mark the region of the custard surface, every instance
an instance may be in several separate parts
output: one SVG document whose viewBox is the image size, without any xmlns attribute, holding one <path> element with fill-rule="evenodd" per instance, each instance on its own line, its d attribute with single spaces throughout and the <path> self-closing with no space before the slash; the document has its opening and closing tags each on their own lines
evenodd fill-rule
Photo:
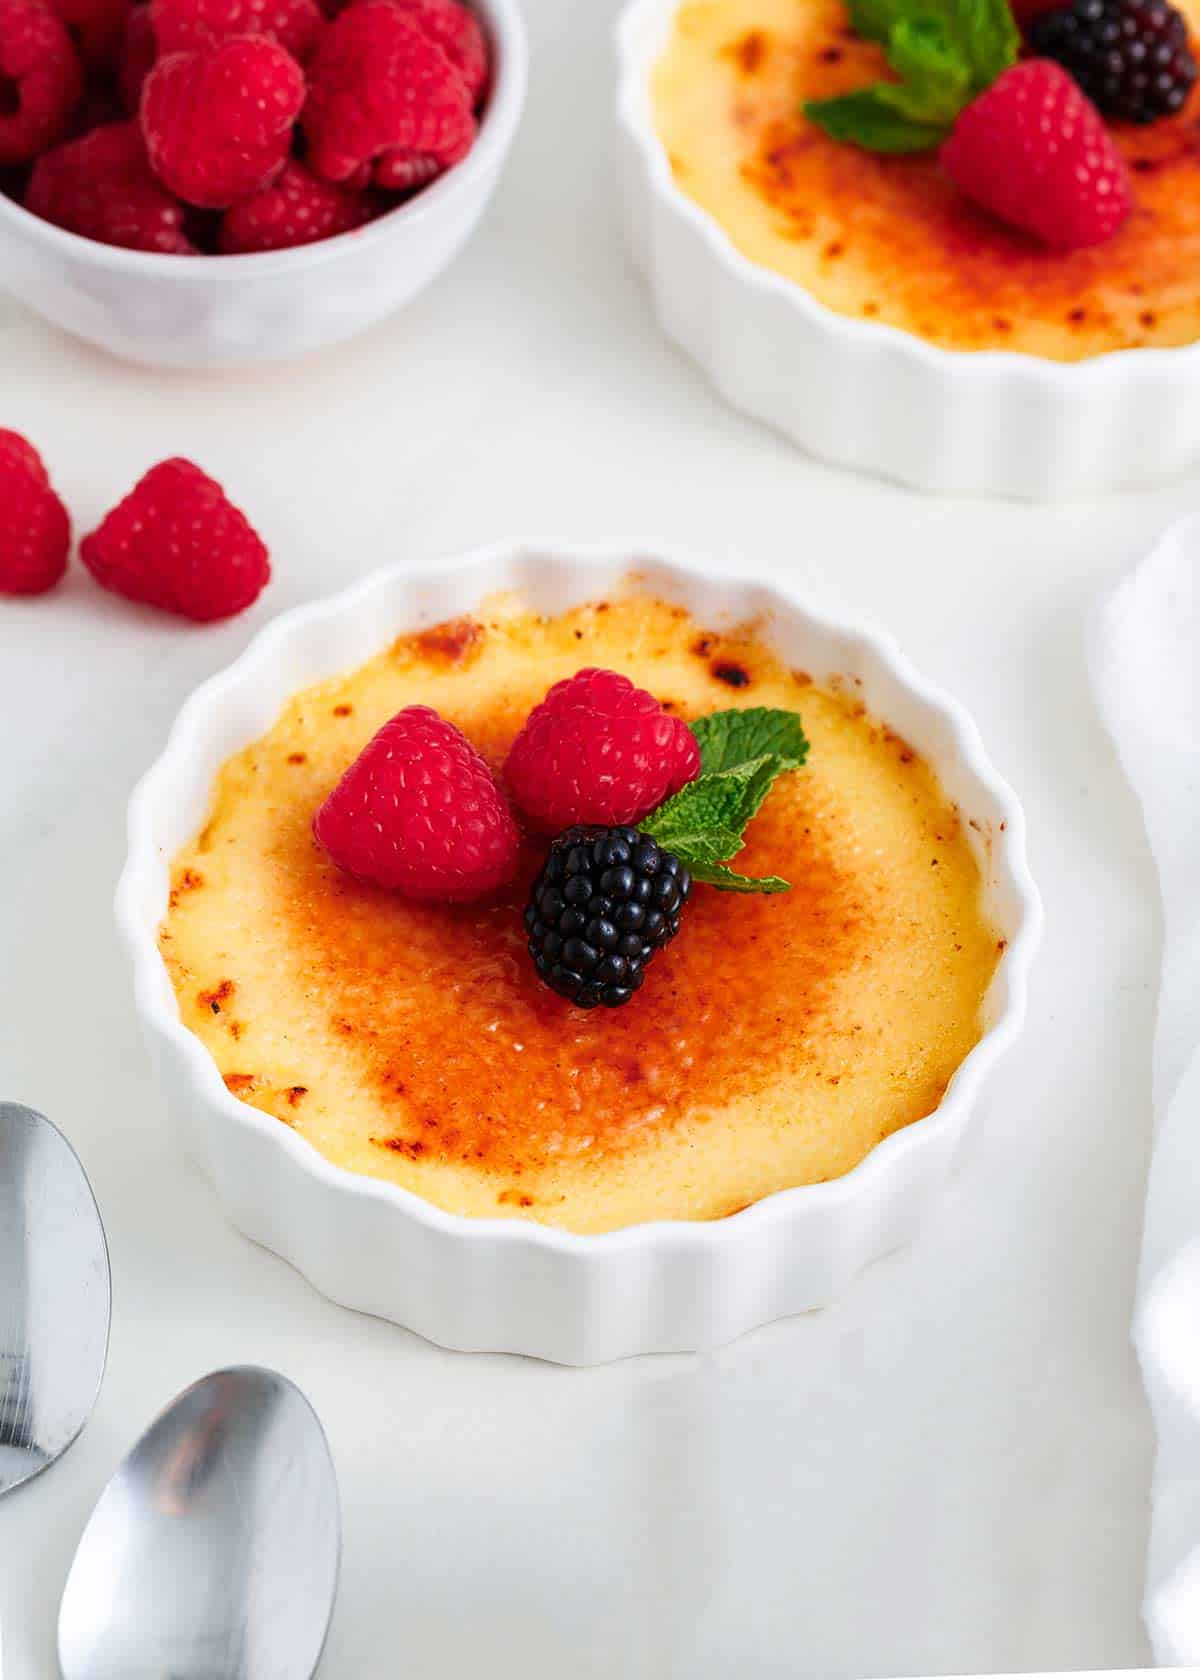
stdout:
<svg viewBox="0 0 1200 1680">
<path fill-rule="evenodd" d="M 746 258 L 789 279 L 840 314 L 890 324 L 942 347 L 962 350 L 1007 349 L 1069 362 L 1132 346 L 1179 347 L 1200 337 L 1200 90 L 1178 117 L 1143 127 L 1119 125 L 1112 130 L 1131 170 L 1136 208 L 1122 230 L 1105 245 L 1074 252 L 1053 252 L 975 209 L 940 170 L 935 155 L 879 156 L 831 139 L 805 120 L 803 102 L 849 91 L 888 75 L 882 49 L 853 35 L 842 0 L 683 0 L 652 83 L 653 119 L 679 188 L 714 218 Z M 1180 0 L 1191 28 L 1200 23 L 1200 0 Z"/>
<path fill-rule="evenodd" d="M 485 604 L 478 617 L 402 638 L 361 669 L 294 696 L 273 729 L 222 768 L 205 828 L 175 861 L 161 944 L 185 1024 L 204 1041 L 232 1093 L 288 1124 L 337 1165 L 405 1186 L 443 1208 L 469 1215 L 526 1217 L 582 1233 L 649 1220 L 720 1218 L 782 1188 L 836 1177 L 854 1167 L 883 1136 L 931 1112 L 981 1031 L 981 1003 L 998 959 L 998 940 L 981 912 L 981 875 L 960 823 L 924 762 L 845 693 L 823 690 L 785 667 L 753 629 L 716 635 L 674 607 L 636 595 L 540 620 L 506 597 Z M 404 704 L 427 703 L 461 726 L 497 769 L 530 709 L 558 679 L 588 664 L 622 670 L 688 718 L 737 704 L 798 709 L 813 746 L 805 769 L 780 778 L 752 827 L 738 869 L 788 877 L 791 893 L 745 898 L 697 886 L 677 939 L 651 962 L 642 991 L 622 1010 L 578 1011 L 539 983 L 525 949 L 522 911 L 545 845 L 527 845 L 519 880 L 496 901 L 469 907 L 422 906 L 352 880 L 334 867 L 310 835 L 312 812 L 374 732 Z"/>
</svg>

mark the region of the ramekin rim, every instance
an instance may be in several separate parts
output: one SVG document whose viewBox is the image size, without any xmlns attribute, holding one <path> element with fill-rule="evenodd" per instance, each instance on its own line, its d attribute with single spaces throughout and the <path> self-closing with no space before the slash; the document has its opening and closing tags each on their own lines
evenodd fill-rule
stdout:
<svg viewBox="0 0 1200 1680">
<path fill-rule="evenodd" d="M 127 819 L 128 850 L 114 902 L 117 924 L 133 968 L 135 1006 L 144 1023 L 184 1062 L 195 1087 L 235 1125 L 248 1127 L 283 1150 L 293 1165 L 330 1190 L 390 1206 L 441 1235 L 522 1245 L 579 1258 L 661 1246 L 729 1246 L 750 1229 L 820 1204 L 849 1204 L 868 1199 L 905 1155 L 922 1148 L 968 1113 L 986 1074 L 1016 1039 L 1025 1017 L 1030 973 L 1043 927 L 1042 902 L 1026 856 L 1026 820 L 1020 800 L 990 761 L 974 719 L 956 699 L 921 675 L 888 632 L 841 621 L 805 604 L 775 580 L 750 573 L 732 576 L 716 562 L 677 559 L 661 552 L 528 541 L 484 546 L 415 568 L 403 562 L 381 567 L 341 591 L 294 607 L 263 626 L 240 656 L 197 687 L 179 709 L 163 749 L 131 794 Z M 337 1166 L 276 1118 L 232 1096 L 205 1044 L 162 1002 L 163 961 L 153 932 L 144 927 L 136 904 L 142 878 L 155 861 L 154 814 L 156 798 L 187 751 L 193 733 L 229 692 L 269 660 L 278 647 L 312 622 L 350 616 L 364 600 L 404 582 L 460 579 L 520 556 L 565 569 L 626 565 L 631 576 L 648 563 L 661 573 L 760 592 L 797 611 L 823 636 L 839 639 L 877 660 L 891 677 L 949 725 L 955 755 L 1002 812 L 993 852 L 1020 907 L 1017 925 L 1007 936 L 993 985 L 1003 971 L 1007 995 L 999 1015 L 959 1065 L 934 1111 L 882 1139 L 852 1171 L 828 1182 L 782 1188 L 719 1220 L 647 1220 L 601 1233 L 578 1233 L 536 1222 L 449 1213 L 409 1189 Z"/>
</svg>

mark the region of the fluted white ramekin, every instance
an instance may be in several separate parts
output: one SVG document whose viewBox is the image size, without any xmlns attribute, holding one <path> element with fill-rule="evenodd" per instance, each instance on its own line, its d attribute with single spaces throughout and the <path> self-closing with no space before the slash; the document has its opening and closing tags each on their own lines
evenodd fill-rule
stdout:
<svg viewBox="0 0 1200 1680">
<path fill-rule="evenodd" d="M 1023 815 L 1015 797 L 991 767 L 973 723 L 955 703 L 923 681 L 889 640 L 830 623 L 765 584 L 732 579 L 712 570 L 631 557 L 485 549 L 432 572 L 388 569 L 336 597 L 288 613 L 266 629 L 235 664 L 203 686 L 184 706 L 162 756 L 132 796 L 128 856 L 117 897 L 117 918 L 133 963 L 136 1003 L 163 1074 L 171 1111 L 237 1227 L 296 1266 L 322 1293 L 348 1306 L 396 1321 L 449 1348 L 523 1353 L 566 1364 L 587 1365 L 643 1352 L 692 1351 L 719 1346 L 754 1326 L 831 1302 L 866 1264 L 911 1239 L 924 1219 L 958 1151 L 981 1081 L 1020 1028 L 1042 911 L 1026 862 Z M 575 1235 L 523 1220 L 473 1219 L 445 1213 L 406 1190 L 334 1167 L 292 1129 L 230 1095 L 205 1045 L 183 1025 L 155 936 L 167 905 L 170 860 L 202 824 L 215 774 L 227 757 L 268 729 L 294 691 L 358 666 L 399 633 L 472 611 L 495 590 L 518 590 L 535 610 L 552 614 L 631 586 L 679 603 L 716 628 L 755 617 L 787 660 L 817 678 L 860 683 L 864 702 L 926 756 L 965 818 L 983 870 L 988 911 L 1008 944 L 985 1002 L 986 1032 L 957 1071 L 937 1112 L 886 1139 L 853 1172 L 833 1182 L 782 1191 L 722 1221 L 642 1224 L 599 1236 Z"/>
<path fill-rule="evenodd" d="M 618 24 L 618 138 L 622 196 L 632 250 L 646 277 L 660 327 L 696 361 L 732 406 L 775 427 L 816 456 L 928 490 L 983 493 L 1038 499 L 1140 483 L 1181 470 L 1200 456 L 1200 345 L 1177 349 L 1128 349 L 1069 365 L 1010 351 L 952 352 L 888 325 L 836 314 L 797 284 L 745 258 L 714 218 L 679 190 L 654 127 L 651 103 L 652 71 L 665 46 L 680 0 L 629 0 Z"/>
</svg>

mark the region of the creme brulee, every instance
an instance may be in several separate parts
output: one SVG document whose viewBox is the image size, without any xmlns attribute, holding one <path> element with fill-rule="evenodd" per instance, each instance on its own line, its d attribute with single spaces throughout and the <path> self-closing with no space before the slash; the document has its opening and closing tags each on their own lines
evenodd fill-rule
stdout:
<svg viewBox="0 0 1200 1680">
<path fill-rule="evenodd" d="M 775 1191 L 844 1175 L 887 1135 L 929 1114 L 982 1031 L 981 1010 L 1001 946 L 982 909 L 980 871 L 960 820 L 925 763 L 845 690 L 823 689 L 785 666 L 753 628 L 718 635 L 664 602 L 636 597 L 597 603 L 546 621 L 508 597 L 485 604 L 478 615 L 400 639 L 360 669 L 295 695 L 270 732 L 231 759 L 218 776 L 204 830 L 175 860 L 161 944 L 185 1024 L 203 1040 L 233 1094 L 278 1118 L 338 1166 L 403 1186 L 442 1208 L 468 1215 L 521 1217 L 586 1233 L 643 1221 L 721 1218 Z M 778 780 L 736 861 L 744 872 L 784 874 L 794 889 L 778 896 L 744 898 L 697 885 L 678 936 L 650 965 L 643 990 L 624 1008 L 583 1013 L 540 984 L 526 950 L 521 911 L 546 843 L 528 843 L 519 880 L 495 900 L 461 908 L 412 903 L 341 874 L 311 837 L 312 813 L 373 733 L 405 704 L 426 703 L 462 727 L 497 770 L 526 715 L 551 684 L 586 664 L 619 669 L 688 718 L 738 704 L 797 709 L 812 744 L 807 766 Z"/>
</svg>

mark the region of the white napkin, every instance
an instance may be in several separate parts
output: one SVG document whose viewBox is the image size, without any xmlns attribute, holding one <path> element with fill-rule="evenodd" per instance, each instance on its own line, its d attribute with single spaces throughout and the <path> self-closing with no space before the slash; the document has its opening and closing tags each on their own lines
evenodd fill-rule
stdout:
<svg viewBox="0 0 1200 1680">
<path fill-rule="evenodd" d="M 1141 806 L 1159 875 L 1164 910 L 1165 944 L 1153 1066 L 1155 1133 L 1133 1333 L 1157 1430 L 1158 1454 L 1154 1481 L 1145 1616 L 1157 1660 L 1164 1665 L 1200 1664 L 1200 516 L 1181 521 L 1098 608 L 1092 622 L 1089 651 L 1092 682 L 1098 706 Z"/>
</svg>

